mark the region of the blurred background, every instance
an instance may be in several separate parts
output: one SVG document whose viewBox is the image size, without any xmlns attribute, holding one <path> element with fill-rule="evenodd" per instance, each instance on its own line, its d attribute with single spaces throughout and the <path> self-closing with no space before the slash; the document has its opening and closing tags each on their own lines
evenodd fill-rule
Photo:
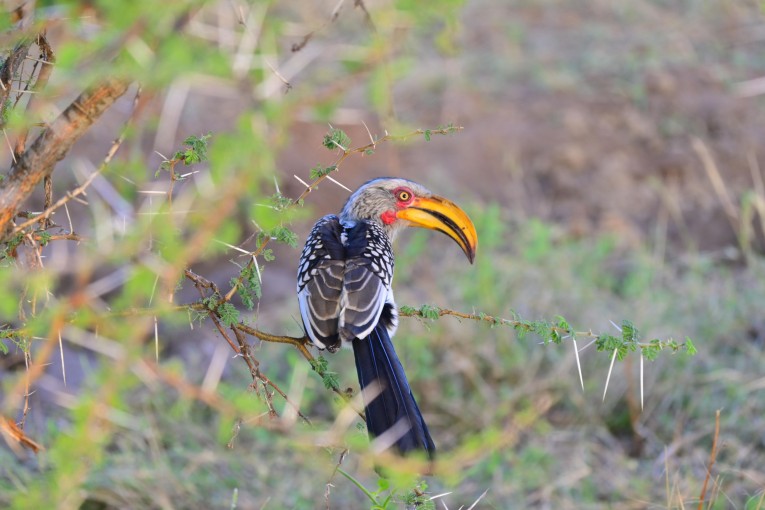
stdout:
<svg viewBox="0 0 765 510">
<path fill-rule="evenodd" d="M 481 243 L 474 267 L 448 238 L 427 232 L 406 232 L 397 243 L 395 287 L 398 305 L 430 305 L 499 317 L 551 320 L 562 314 L 576 331 L 620 335 L 615 325 L 632 320 L 644 339 L 693 339 L 697 355 L 664 353 L 642 365 L 637 352 L 611 366 L 611 357 L 580 337 L 581 388 L 573 344 L 545 345 L 539 337 L 478 321 L 404 319 L 394 342 L 441 455 L 438 472 L 425 480 L 438 508 L 484 508 L 627 509 L 696 507 L 709 473 L 703 508 L 765 509 L 765 150 L 765 23 L 761 3 L 750 1 L 604 2 L 449 0 L 431 4 L 409 0 L 253 1 L 118 1 L 56 2 L 24 2 L 22 22 L 4 21 L 3 46 L 10 49 L 21 35 L 45 31 L 57 59 L 49 82 L 33 109 L 22 92 L 4 123 L 9 142 L 0 147 L 3 169 L 13 164 L 9 146 L 22 129 L 58 114 L 83 89 L 112 74 L 136 82 L 56 167 L 53 198 L 63 196 L 96 170 L 129 117 L 131 125 L 115 159 L 89 187 L 86 196 L 56 214 L 51 232 L 76 232 L 82 240 L 56 240 L 43 247 L 25 242 L 2 258 L 0 273 L 0 410 L 46 449 L 37 454 L 4 445 L 0 449 L 0 506 L 18 508 L 370 508 L 370 500 L 337 466 L 372 493 L 389 494 L 367 455 L 363 424 L 342 420 L 344 405 L 293 347 L 247 338 L 264 374 L 286 392 L 312 424 L 306 425 L 274 390 L 254 380 L 209 318 L 178 306 L 201 298 L 183 270 L 188 267 L 226 292 L 266 233 L 283 225 L 296 233 L 297 244 L 269 242 L 273 260 L 258 257 L 263 296 L 251 306 L 235 297 L 238 319 L 266 332 L 302 336 L 295 292 L 295 272 L 304 237 L 318 216 L 338 211 L 353 188 L 378 175 L 405 176 L 460 204 L 475 221 Z M 354 149 L 382 137 L 451 125 L 463 128 L 449 135 L 410 135 L 349 156 L 310 194 L 302 207 L 281 208 L 277 195 L 298 198 L 314 168 L 335 165 L 342 154 L 321 144 L 330 127 L 345 130 Z M 191 137 L 209 134 L 209 161 L 174 167 L 181 181 L 160 167 Z M 325 357 L 341 388 L 358 388 L 350 350 Z M 389 508 L 405 508 L 407 466 L 400 466 L 403 480 Z M 718 409 L 720 413 L 715 465 L 708 471 Z M 24 206 L 29 212 L 43 209 L 42 188 Z M 37 73 L 31 59 L 18 84 Z"/>
</svg>

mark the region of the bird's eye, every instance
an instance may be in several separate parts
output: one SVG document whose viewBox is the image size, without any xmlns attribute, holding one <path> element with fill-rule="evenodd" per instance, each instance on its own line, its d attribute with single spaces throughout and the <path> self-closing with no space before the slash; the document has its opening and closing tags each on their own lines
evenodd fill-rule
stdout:
<svg viewBox="0 0 765 510">
<path fill-rule="evenodd" d="M 402 202 L 408 202 L 411 198 L 411 194 L 409 191 L 405 190 L 399 190 L 396 195 L 398 200 Z"/>
</svg>

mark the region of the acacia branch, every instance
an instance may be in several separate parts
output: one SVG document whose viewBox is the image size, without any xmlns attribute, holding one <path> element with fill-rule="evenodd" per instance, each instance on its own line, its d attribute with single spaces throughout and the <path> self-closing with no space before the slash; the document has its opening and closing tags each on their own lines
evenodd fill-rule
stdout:
<svg viewBox="0 0 765 510">
<path fill-rule="evenodd" d="M 138 110 L 138 102 L 140 98 L 141 89 L 139 86 L 133 101 L 133 107 L 131 116 L 126 122 L 120 135 L 113 142 L 104 159 L 98 169 L 92 173 L 88 177 L 80 186 L 69 192 L 63 197 L 53 204 L 49 204 L 41 214 L 33 216 L 26 221 L 16 226 L 11 232 L 15 234 L 32 225 L 37 222 L 46 220 L 58 209 L 79 195 L 84 194 L 87 189 L 98 176 L 106 169 L 121 146 L 125 139 L 131 122 L 134 118 Z"/>
<path fill-rule="evenodd" d="M 423 305 L 419 308 L 404 306 L 399 308 L 399 317 L 413 317 L 426 320 L 433 320 L 445 316 L 451 316 L 460 319 L 474 320 L 489 323 L 493 326 L 508 326 L 513 328 L 520 334 L 535 333 L 542 337 L 545 343 L 553 343 L 558 344 L 566 338 L 588 338 L 597 343 L 597 350 L 611 352 L 616 348 L 634 350 L 638 349 L 652 360 L 653 354 L 663 349 L 673 352 L 682 351 L 692 355 L 696 352 L 695 347 L 690 339 L 686 338 L 684 343 L 680 343 L 671 338 L 661 340 L 655 339 L 648 342 L 638 340 L 637 331 L 631 323 L 632 332 L 620 339 L 608 334 L 596 334 L 592 330 L 584 331 L 576 331 L 562 317 L 558 317 L 558 323 L 554 324 L 544 320 L 531 321 L 518 318 L 508 319 L 489 315 L 482 313 L 466 313 L 430 305 Z M 622 359 L 627 351 L 622 351 L 618 359 Z M 621 328 L 614 324 L 621 333 Z"/>
<path fill-rule="evenodd" d="M 44 177 L 51 175 L 56 163 L 64 158 L 73 145 L 112 104 L 125 93 L 129 85 L 127 81 L 114 78 L 110 78 L 99 84 L 85 91 L 74 101 L 41 133 L 30 147 L 14 164 L 9 174 L 0 185 L 0 237 L 5 237 L 18 210 L 23 202 Z"/>
<path fill-rule="evenodd" d="M 267 342 L 287 344 L 296 348 L 311 365 L 314 370 L 324 379 L 326 375 L 320 367 L 316 360 L 306 347 L 309 343 L 308 337 L 295 337 L 270 334 L 240 322 L 233 323 L 230 327 L 235 334 L 239 345 L 235 344 L 225 332 L 222 322 L 219 307 L 225 303 L 219 301 L 217 307 L 211 308 L 203 303 L 194 303 L 182 306 L 185 308 L 194 310 L 198 312 L 205 312 L 211 319 L 216 327 L 235 353 L 243 358 L 248 366 L 254 380 L 258 379 L 278 392 L 297 410 L 299 415 L 310 423 L 306 417 L 286 398 L 286 394 L 269 379 L 261 373 L 258 366 L 259 362 L 252 356 L 249 346 L 244 341 L 241 335 L 246 334 Z M 215 283 L 187 269 L 184 273 L 185 277 L 194 283 L 204 301 L 205 297 L 204 290 L 210 290 L 213 296 L 220 296 L 220 291 Z M 331 384 L 331 390 L 349 403 L 350 397 L 335 384 Z M 361 418 L 365 419 L 364 414 L 356 410 Z"/>
<path fill-rule="evenodd" d="M 310 183 L 303 182 L 305 188 L 298 197 L 291 201 L 284 209 L 290 209 L 300 205 L 310 192 L 317 188 L 320 183 L 326 179 L 334 180 L 329 175 L 339 171 L 340 164 L 353 154 L 364 154 L 376 148 L 377 144 L 392 141 L 402 141 L 420 135 L 425 135 L 428 139 L 433 135 L 448 135 L 463 129 L 463 126 L 451 126 L 430 130 L 417 129 L 404 135 L 391 135 L 387 133 L 383 136 L 376 139 L 370 135 L 371 141 L 367 144 L 353 148 L 344 148 L 336 142 L 334 143 L 342 152 L 333 165 L 329 166 L 332 170 L 319 176 Z M 251 257 L 246 267 L 249 268 L 256 263 L 256 258 L 263 252 L 272 238 L 266 238 L 254 252 L 250 253 Z M 222 302 L 230 301 L 241 285 L 243 278 L 241 274 L 233 283 L 230 289 L 223 297 Z"/>
</svg>

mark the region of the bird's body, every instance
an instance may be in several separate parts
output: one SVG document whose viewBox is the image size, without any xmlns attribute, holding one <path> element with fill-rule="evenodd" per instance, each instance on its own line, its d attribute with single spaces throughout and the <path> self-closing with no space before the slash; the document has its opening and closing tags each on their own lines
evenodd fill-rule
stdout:
<svg viewBox="0 0 765 510">
<path fill-rule="evenodd" d="M 350 343 L 354 338 L 367 336 L 377 324 L 385 303 L 394 305 L 391 285 L 393 276 L 394 263 L 391 244 L 384 230 L 375 223 L 366 221 L 342 222 L 336 215 L 328 215 L 319 220 L 310 233 L 302 254 L 298 275 L 298 295 L 301 313 L 311 340 L 321 349 L 325 348 L 333 352 L 340 348 L 343 341 Z M 395 314 L 389 325 L 388 334 L 394 335 L 397 324 Z"/>
<path fill-rule="evenodd" d="M 331 215 L 321 218 L 310 232 L 300 259 L 297 290 L 301 314 L 308 336 L 317 347 L 334 352 L 344 345 L 353 347 L 360 386 L 376 395 L 366 403 L 365 411 L 369 433 L 375 437 L 386 435 L 388 444 L 395 445 L 400 454 L 422 449 L 432 458 L 435 448 L 391 341 L 399 322 L 392 289 L 394 259 L 391 243 L 400 229 L 406 226 L 420 226 L 442 231 L 457 241 L 472 262 L 477 241 L 474 228 L 468 217 L 455 205 L 409 180 L 383 178 L 368 182 L 351 195 L 339 216 Z"/>
</svg>

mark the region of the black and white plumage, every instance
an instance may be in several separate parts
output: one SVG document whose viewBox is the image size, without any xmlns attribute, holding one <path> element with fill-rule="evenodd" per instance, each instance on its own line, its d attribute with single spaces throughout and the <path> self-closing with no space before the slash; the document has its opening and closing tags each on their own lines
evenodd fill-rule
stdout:
<svg viewBox="0 0 765 510">
<path fill-rule="evenodd" d="M 420 449 L 432 457 L 436 450 L 391 341 L 399 322 L 392 289 L 394 259 L 391 242 L 403 226 L 418 226 L 442 231 L 458 242 L 470 260 L 474 257 L 477 240 L 474 227 L 465 213 L 450 201 L 434 195 L 418 184 L 404 179 L 382 178 L 368 182 L 351 195 L 339 216 L 331 215 L 321 218 L 311 230 L 300 258 L 297 289 L 300 312 L 308 336 L 317 347 L 334 352 L 344 345 L 353 347 L 361 390 L 376 385 L 378 395 L 364 406 L 368 430 L 375 438 L 387 433 L 400 454 Z"/>
<path fill-rule="evenodd" d="M 298 275 L 298 296 L 301 314 L 309 337 L 320 348 L 334 352 L 339 349 L 343 341 L 349 342 L 356 338 L 363 338 L 369 335 L 378 321 L 386 303 L 394 305 L 391 285 L 393 276 L 394 262 L 391 244 L 384 230 L 374 222 L 360 221 L 342 223 L 336 215 L 329 215 L 319 220 L 309 235 L 301 257 Z M 388 334 L 393 336 L 397 322 L 395 316 Z"/>
</svg>

